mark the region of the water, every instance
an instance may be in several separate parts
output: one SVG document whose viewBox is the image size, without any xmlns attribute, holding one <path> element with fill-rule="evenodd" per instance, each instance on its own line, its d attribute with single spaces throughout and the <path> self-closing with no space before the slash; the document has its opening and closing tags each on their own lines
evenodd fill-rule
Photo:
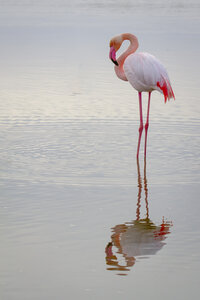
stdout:
<svg viewBox="0 0 200 300">
<path fill-rule="evenodd" d="M 199 233 L 199 180 L 199 143 L 199 73 L 200 29 L 198 1 L 150 1 L 99 1 L 40 1 L 0 1 L 0 32 L 1 38 L 0 73 L 1 77 L 0 90 L 0 141 L 1 179 L 0 210 L 1 238 L 0 261 L 0 290 L 2 300 L 20 299 L 131 299 L 135 296 L 139 299 L 188 299 L 199 295 L 199 248 L 200 244 Z M 138 36 L 141 51 L 147 51 L 157 56 L 168 69 L 177 100 L 165 104 L 162 96 L 156 92 L 152 94 L 146 165 L 143 160 L 143 141 L 141 146 L 140 165 L 136 164 L 136 157 L 139 118 L 137 94 L 128 83 L 119 81 L 108 58 L 110 38 L 116 34 L 130 31 Z M 144 111 L 148 97 L 144 94 Z"/>
</svg>

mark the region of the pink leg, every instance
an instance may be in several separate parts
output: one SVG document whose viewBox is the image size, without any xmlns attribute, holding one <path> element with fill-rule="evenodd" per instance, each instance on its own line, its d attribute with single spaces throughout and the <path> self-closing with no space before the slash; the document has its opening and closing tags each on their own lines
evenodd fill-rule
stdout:
<svg viewBox="0 0 200 300">
<path fill-rule="evenodd" d="M 147 117 L 145 127 L 145 144 L 144 155 L 146 159 L 146 155 L 147 141 L 147 135 L 149 124 L 149 116 L 150 106 L 150 102 L 151 92 L 149 92 L 148 104 L 147 113 Z"/>
<path fill-rule="evenodd" d="M 142 108 L 142 93 L 140 92 L 138 93 L 139 97 L 139 104 L 140 118 L 140 122 L 139 133 L 138 142 L 137 155 L 137 159 L 139 158 L 139 154 L 140 146 L 141 139 L 143 128 L 143 123 Z"/>
</svg>

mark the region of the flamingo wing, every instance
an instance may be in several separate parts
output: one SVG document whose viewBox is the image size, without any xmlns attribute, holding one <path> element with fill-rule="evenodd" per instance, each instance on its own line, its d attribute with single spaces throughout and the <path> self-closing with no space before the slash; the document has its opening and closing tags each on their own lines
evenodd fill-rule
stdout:
<svg viewBox="0 0 200 300">
<path fill-rule="evenodd" d="M 152 55 L 148 53 L 133 53 L 127 57 L 124 63 L 124 71 L 127 78 L 130 83 L 134 88 L 140 92 L 149 92 L 155 90 L 157 90 L 164 94 L 165 102 L 169 99 L 173 97 L 174 99 L 174 94 L 172 89 L 170 83 L 169 77 L 165 68 L 159 60 L 158 60 Z"/>
</svg>

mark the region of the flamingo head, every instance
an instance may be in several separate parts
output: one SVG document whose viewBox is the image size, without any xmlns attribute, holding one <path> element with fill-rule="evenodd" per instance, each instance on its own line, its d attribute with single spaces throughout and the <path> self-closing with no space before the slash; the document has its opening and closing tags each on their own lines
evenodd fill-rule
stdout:
<svg viewBox="0 0 200 300">
<path fill-rule="evenodd" d="M 118 63 L 116 59 L 116 53 L 119 49 L 120 48 L 123 41 L 123 39 L 121 35 L 117 36 L 111 39 L 110 42 L 110 50 L 109 57 L 116 66 L 118 66 Z"/>
</svg>

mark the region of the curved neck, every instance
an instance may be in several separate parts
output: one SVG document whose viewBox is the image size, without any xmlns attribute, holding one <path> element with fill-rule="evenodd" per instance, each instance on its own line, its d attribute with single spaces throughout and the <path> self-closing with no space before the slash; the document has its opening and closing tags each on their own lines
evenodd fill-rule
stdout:
<svg viewBox="0 0 200 300">
<path fill-rule="evenodd" d="M 130 44 L 126 51 L 123 53 L 121 55 L 117 60 L 118 64 L 118 66 L 115 66 L 115 71 L 117 76 L 121 79 L 125 81 L 127 81 L 127 80 L 126 76 L 124 72 L 123 65 L 125 60 L 128 56 L 136 51 L 139 45 L 137 37 L 132 34 L 128 33 L 125 33 L 121 35 L 122 37 L 122 42 L 125 40 L 129 40 L 130 42 Z"/>
<path fill-rule="evenodd" d="M 125 60 L 128 56 L 136 51 L 139 45 L 137 37 L 132 34 L 129 33 L 126 33 L 122 34 L 122 36 L 123 41 L 125 40 L 129 40 L 130 42 L 130 44 L 126 51 L 123 53 L 121 55 L 118 59 L 118 61 L 117 59 L 119 65 L 123 65 L 123 64 Z"/>
</svg>

